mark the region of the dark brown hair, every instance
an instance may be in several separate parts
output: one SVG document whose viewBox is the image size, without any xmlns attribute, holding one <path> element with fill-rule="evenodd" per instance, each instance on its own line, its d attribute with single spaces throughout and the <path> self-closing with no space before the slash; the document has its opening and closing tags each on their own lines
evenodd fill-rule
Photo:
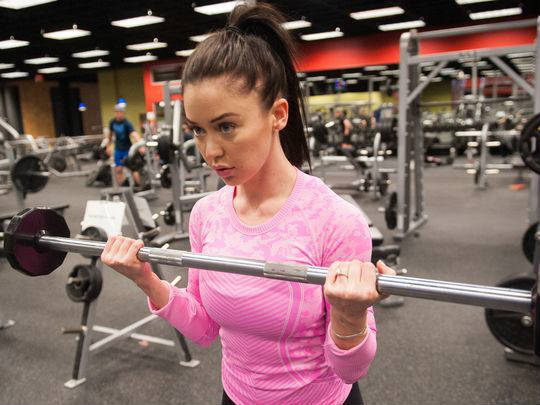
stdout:
<svg viewBox="0 0 540 405">
<path fill-rule="evenodd" d="M 311 165 L 305 131 L 305 112 L 300 87 L 295 68 L 295 48 L 293 40 L 290 35 L 280 24 L 286 21 L 282 14 L 273 7 L 263 2 L 253 6 L 239 5 L 234 9 L 229 18 L 227 27 L 216 32 L 200 44 L 188 59 L 184 68 L 182 80 L 183 86 L 208 78 L 224 75 L 244 79 L 245 91 L 250 91 L 260 84 L 259 92 L 264 108 L 269 109 L 278 97 L 286 98 L 289 105 L 289 114 L 287 126 L 280 132 L 280 141 L 287 159 L 300 169 L 305 160 Z"/>
</svg>

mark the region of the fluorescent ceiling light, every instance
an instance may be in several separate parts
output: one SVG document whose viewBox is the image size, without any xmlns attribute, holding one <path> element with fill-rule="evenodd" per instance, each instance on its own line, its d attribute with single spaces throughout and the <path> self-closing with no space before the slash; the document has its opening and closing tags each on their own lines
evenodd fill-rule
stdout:
<svg viewBox="0 0 540 405">
<path fill-rule="evenodd" d="M 357 72 L 353 73 L 345 73 L 341 76 L 344 78 L 358 78 L 362 76 L 362 74 Z"/>
<path fill-rule="evenodd" d="M 477 3 L 481 3 L 493 1 L 495 0 L 455 0 L 458 5 L 464 5 Z"/>
<path fill-rule="evenodd" d="M 410 21 L 395 23 L 379 25 L 378 28 L 379 30 L 384 31 L 399 30 L 416 28 L 425 26 L 425 22 L 421 20 L 412 20 L 414 21 Z"/>
<path fill-rule="evenodd" d="M 138 63 L 143 62 L 152 61 L 157 59 L 157 56 L 149 54 L 145 55 L 142 55 L 124 58 L 123 60 L 128 63 Z"/>
<path fill-rule="evenodd" d="M 489 65 L 487 61 L 480 60 L 482 61 L 477 61 L 476 64 L 477 67 L 482 67 L 487 66 Z M 466 67 L 473 67 L 475 64 L 475 62 L 465 62 L 461 64 L 463 65 L 461 66 Z"/>
<path fill-rule="evenodd" d="M 34 6 L 48 3 L 56 1 L 57 0 L 0 0 L 0 7 L 2 7 L 19 10 L 20 9 Z"/>
<path fill-rule="evenodd" d="M 130 18 L 119 20 L 111 21 L 111 25 L 124 28 L 130 28 L 160 23 L 166 20 L 162 17 L 150 15 L 146 15 L 144 16 Z"/>
<path fill-rule="evenodd" d="M 341 37 L 345 34 L 344 33 L 340 31 L 329 31 L 327 32 L 322 32 L 310 34 L 301 35 L 301 39 L 308 41 L 312 41 L 317 40 L 332 38 Z"/>
<path fill-rule="evenodd" d="M 322 81 L 326 79 L 326 76 L 314 76 L 312 77 L 308 77 L 307 76 L 306 81 L 314 82 L 315 81 Z"/>
<path fill-rule="evenodd" d="M 12 38 L 8 40 L 0 41 L 0 49 L 8 49 L 26 46 L 30 45 L 28 41 L 21 40 L 17 40 Z"/>
<path fill-rule="evenodd" d="M 109 55 L 109 51 L 105 50 L 101 50 L 95 49 L 97 50 L 92 50 L 79 52 L 75 53 L 72 54 L 72 57 L 77 58 L 88 58 L 104 56 Z"/>
<path fill-rule="evenodd" d="M 300 78 L 306 77 L 306 73 L 302 72 L 297 72 L 297 77 Z"/>
<path fill-rule="evenodd" d="M 533 56 L 535 55 L 534 52 L 522 52 L 520 53 L 514 53 L 508 54 L 508 57 L 512 59 L 512 58 L 516 58 L 527 57 Z"/>
<path fill-rule="evenodd" d="M 16 65 L 9 63 L 0 63 L 0 70 L 5 69 L 9 69 L 14 67 Z"/>
<path fill-rule="evenodd" d="M 58 73 L 67 71 L 67 69 L 66 67 L 62 67 L 59 66 L 55 67 L 50 67 L 46 68 L 38 69 L 38 73 L 49 74 L 54 73 Z"/>
<path fill-rule="evenodd" d="M 178 56 L 187 57 L 191 55 L 194 51 L 194 49 L 186 49 L 188 50 L 183 50 L 177 51 L 174 53 Z"/>
<path fill-rule="evenodd" d="M 228 13 L 232 11 L 238 4 L 245 4 L 241 1 L 229 1 L 227 2 L 218 3 L 214 4 L 205 6 L 194 7 L 194 11 L 202 14 L 210 15 L 214 15 Z"/>
<path fill-rule="evenodd" d="M 76 38 L 90 35 L 91 33 L 90 31 L 78 29 L 76 25 L 70 29 L 56 31 L 45 33 L 43 33 L 43 37 L 51 39 L 60 40 L 64 40 Z"/>
<path fill-rule="evenodd" d="M 311 27 L 312 23 L 308 21 L 304 20 L 298 20 L 294 21 L 289 21 L 281 24 L 283 28 L 288 29 L 286 30 L 291 30 L 303 28 Z"/>
<path fill-rule="evenodd" d="M 24 63 L 34 65 L 51 63 L 58 62 L 60 58 L 54 57 L 49 57 L 45 57 L 26 59 L 25 58 Z"/>
<path fill-rule="evenodd" d="M 397 70 L 385 70 L 380 72 L 381 75 L 399 75 L 399 69 L 395 69 Z"/>
<path fill-rule="evenodd" d="M 139 51 L 154 49 L 163 48 L 167 47 L 167 43 L 163 42 L 153 41 L 152 42 L 148 42 L 135 44 L 127 45 L 126 48 L 130 50 Z"/>
<path fill-rule="evenodd" d="M 472 20 L 485 19 L 509 16 L 522 14 L 522 9 L 519 7 L 513 7 L 515 8 L 510 8 L 494 10 L 486 11 L 482 12 L 470 13 L 469 16 Z"/>
<path fill-rule="evenodd" d="M 350 13 L 350 17 L 357 20 L 377 18 L 388 16 L 403 14 L 404 10 L 400 7 L 388 7 L 386 8 L 376 9 Z"/>
<path fill-rule="evenodd" d="M 325 83 L 333 83 L 338 80 L 340 79 L 338 78 L 332 78 L 324 80 L 327 82 Z"/>
<path fill-rule="evenodd" d="M 454 73 L 458 71 L 454 68 L 450 68 L 452 67 L 448 68 L 444 68 L 440 70 L 440 74 L 445 75 L 449 75 Z"/>
<path fill-rule="evenodd" d="M 83 63 L 82 63 L 78 65 L 80 68 L 87 69 L 97 68 L 106 67 L 110 65 L 110 63 L 109 62 L 101 61 L 102 60 L 99 61 Z"/>
<path fill-rule="evenodd" d="M 432 79 L 431 82 L 441 82 L 443 80 L 442 77 L 436 77 Z"/>
<path fill-rule="evenodd" d="M 10 78 L 8 79 L 17 78 L 25 77 L 29 75 L 27 72 L 15 71 L 16 72 L 12 72 L 2 73 L 0 76 L 4 78 Z"/>
<path fill-rule="evenodd" d="M 203 34 L 201 35 L 197 35 L 188 37 L 191 38 L 189 39 L 195 42 L 202 42 L 207 38 L 211 36 L 213 34 Z"/>
<path fill-rule="evenodd" d="M 367 71 L 377 71 L 384 70 L 388 69 L 388 66 L 384 65 L 370 65 L 372 66 L 368 66 L 364 67 L 364 70 Z"/>
<path fill-rule="evenodd" d="M 346 84 L 357 84 L 358 82 L 358 80 L 356 79 L 348 79 L 347 81 L 346 79 Z"/>
<path fill-rule="evenodd" d="M 420 65 L 421 67 L 434 66 L 436 62 L 432 61 L 424 61 L 426 62 L 421 62 Z"/>
</svg>

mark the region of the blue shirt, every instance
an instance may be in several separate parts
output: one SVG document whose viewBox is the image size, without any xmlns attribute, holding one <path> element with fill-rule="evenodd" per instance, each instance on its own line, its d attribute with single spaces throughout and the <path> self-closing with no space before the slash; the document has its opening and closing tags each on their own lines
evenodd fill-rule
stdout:
<svg viewBox="0 0 540 405">
<path fill-rule="evenodd" d="M 120 150 L 129 150 L 132 144 L 131 140 L 129 135 L 134 131 L 133 125 L 126 119 L 119 121 L 113 118 L 110 122 L 109 127 L 110 131 L 115 134 L 115 149 Z"/>
</svg>

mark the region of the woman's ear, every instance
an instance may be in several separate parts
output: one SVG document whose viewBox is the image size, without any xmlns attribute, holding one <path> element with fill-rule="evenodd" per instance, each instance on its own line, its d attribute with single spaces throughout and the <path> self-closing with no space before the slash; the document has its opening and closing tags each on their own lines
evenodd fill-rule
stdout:
<svg viewBox="0 0 540 405">
<path fill-rule="evenodd" d="M 283 98 L 278 98 L 274 103 L 272 107 L 273 123 L 273 127 L 274 131 L 280 131 L 284 129 L 287 124 L 288 120 L 288 109 L 289 109 L 287 100 Z"/>
</svg>

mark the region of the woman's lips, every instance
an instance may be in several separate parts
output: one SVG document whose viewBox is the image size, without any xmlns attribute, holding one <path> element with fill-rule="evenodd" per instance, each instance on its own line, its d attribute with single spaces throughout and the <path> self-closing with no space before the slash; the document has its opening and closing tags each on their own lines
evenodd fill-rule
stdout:
<svg viewBox="0 0 540 405">
<path fill-rule="evenodd" d="M 216 170 L 215 168 L 216 173 L 221 177 L 227 177 L 231 176 L 234 168 L 217 168 Z"/>
</svg>

